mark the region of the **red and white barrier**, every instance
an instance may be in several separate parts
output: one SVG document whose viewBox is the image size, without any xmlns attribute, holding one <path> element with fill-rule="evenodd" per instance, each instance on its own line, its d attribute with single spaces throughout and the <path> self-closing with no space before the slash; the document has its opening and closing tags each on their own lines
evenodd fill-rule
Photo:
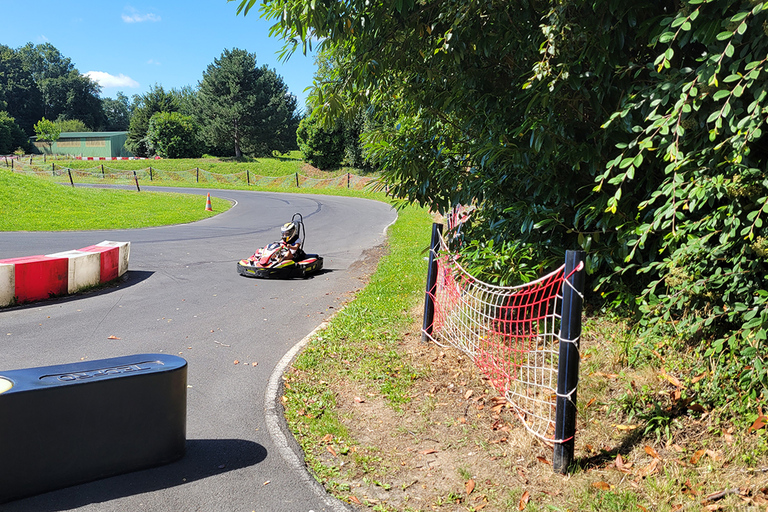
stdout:
<svg viewBox="0 0 768 512">
<path fill-rule="evenodd" d="M 0 306 L 9 305 L 14 301 L 15 291 L 15 268 L 13 264 L 7 263 L 0 263 Z"/>
<path fill-rule="evenodd" d="M 61 295 L 70 294 L 113 280 L 123 275 L 128 268 L 130 242 L 119 242 L 106 241 L 78 250 L 67 251 L 48 255 L 40 255 L 17 258 L 0 259 L 0 306 L 6 306 L 14 303 L 19 304 Z"/>
</svg>

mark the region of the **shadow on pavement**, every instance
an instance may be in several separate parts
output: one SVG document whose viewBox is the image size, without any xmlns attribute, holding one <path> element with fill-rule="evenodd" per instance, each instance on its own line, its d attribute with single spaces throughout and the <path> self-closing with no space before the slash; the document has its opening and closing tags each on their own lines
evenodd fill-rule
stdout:
<svg viewBox="0 0 768 512">
<path fill-rule="evenodd" d="M 4 311 L 31 308 L 39 307 L 42 305 L 59 304 L 79 300 L 85 297 L 89 297 L 109 294 L 138 284 L 152 276 L 155 273 L 151 271 L 137 271 L 127 270 L 124 275 L 112 282 L 99 286 L 99 287 L 70 295 L 52 297 L 48 299 L 0 308 L 0 312 Z"/>
<path fill-rule="evenodd" d="M 258 464 L 266 458 L 267 452 L 263 446 L 255 442 L 239 439 L 198 439 L 187 440 L 185 457 L 175 462 L 158 467 L 125 474 L 70 487 L 0 505 L 2 512 L 54 512 L 68 510 L 139 494 L 170 488 Z"/>
</svg>

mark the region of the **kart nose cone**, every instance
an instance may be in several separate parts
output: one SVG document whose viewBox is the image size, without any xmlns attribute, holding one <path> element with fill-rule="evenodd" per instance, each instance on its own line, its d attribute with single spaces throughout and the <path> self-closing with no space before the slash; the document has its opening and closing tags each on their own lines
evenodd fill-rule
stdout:
<svg viewBox="0 0 768 512">
<path fill-rule="evenodd" d="M 4 393 L 6 391 L 10 390 L 13 386 L 13 382 L 5 378 L 1 377 L 0 378 L 0 394 Z"/>
</svg>

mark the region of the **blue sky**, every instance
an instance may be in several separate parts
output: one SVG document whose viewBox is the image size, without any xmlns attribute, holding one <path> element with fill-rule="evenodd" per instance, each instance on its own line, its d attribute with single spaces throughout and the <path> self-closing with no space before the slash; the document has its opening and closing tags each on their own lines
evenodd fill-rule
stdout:
<svg viewBox="0 0 768 512">
<path fill-rule="evenodd" d="M 259 67 L 265 64 L 282 76 L 290 92 L 298 98 L 299 106 L 303 107 L 306 97 L 305 88 L 311 85 L 315 66 L 313 54 L 305 57 L 299 49 L 287 62 L 280 61 L 277 52 L 283 47 L 283 41 L 268 34 L 272 22 L 261 19 L 256 5 L 247 16 L 235 15 L 239 1 L 213 0 L 171 0 L 119 2 L 87 0 L 22 2 L 18 0 L 0 0 L 0 44 L 17 48 L 29 42 L 35 44 L 50 43 L 71 60 L 79 71 L 90 76 L 102 85 L 102 97 L 114 97 L 118 90 L 129 96 L 145 93 L 155 82 L 167 89 L 198 85 L 208 65 L 221 55 L 224 49 L 239 48 L 256 54 Z"/>
</svg>

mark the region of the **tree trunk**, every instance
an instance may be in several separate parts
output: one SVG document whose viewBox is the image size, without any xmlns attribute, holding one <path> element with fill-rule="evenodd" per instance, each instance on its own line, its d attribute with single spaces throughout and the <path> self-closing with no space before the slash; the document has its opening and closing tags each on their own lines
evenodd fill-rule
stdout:
<svg viewBox="0 0 768 512">
<path fill-rule="evenodd" d="M 235 153 L 235 157 L 239 159 L 240 157 L 241 159 L 242 154 L 239 141 L 239 132 L 238 128 L 239 128 L 237 119 L 234 122 L 234 135 Z"/>
</svg>

